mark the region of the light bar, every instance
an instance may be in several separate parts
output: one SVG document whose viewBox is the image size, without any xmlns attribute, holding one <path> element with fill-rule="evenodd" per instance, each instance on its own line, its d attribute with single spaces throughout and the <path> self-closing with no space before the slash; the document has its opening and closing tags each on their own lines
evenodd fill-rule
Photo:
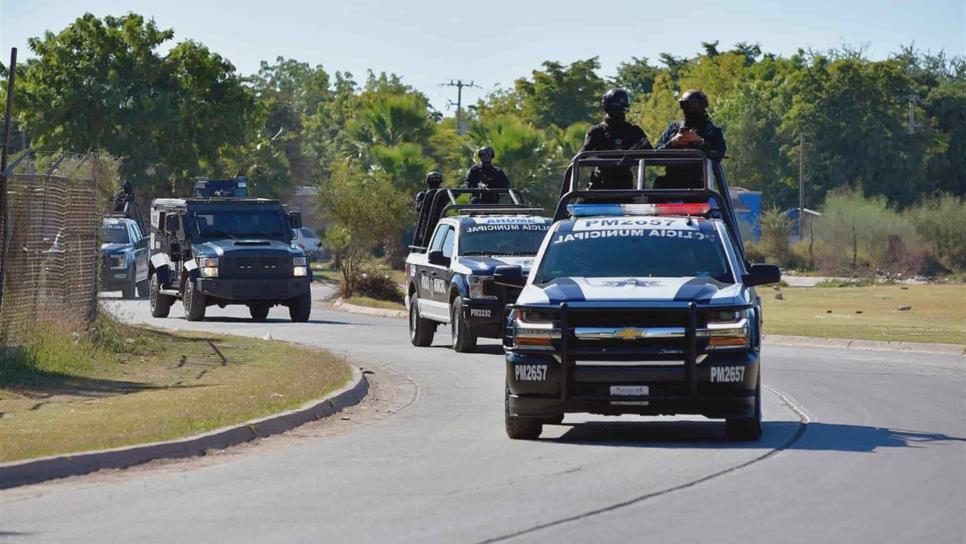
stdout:
<svg viewBox="0 0 966 544">
<path fill-rule="evenodd" d="M 574 217 L 603 216 L 631 216 L 636 215 L 659 216 L 682 216 L 707 214 L 710 210 L 710 203 L 673 203 L 651 204 L 614 204 L 568 204 L 568 212 Z"/>
</svg>

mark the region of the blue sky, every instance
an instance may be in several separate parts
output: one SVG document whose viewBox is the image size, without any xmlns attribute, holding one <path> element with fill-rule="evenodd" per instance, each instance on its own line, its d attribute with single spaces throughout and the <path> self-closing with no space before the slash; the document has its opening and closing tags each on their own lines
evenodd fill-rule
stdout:
<svg viewBox="0 0 966 544">
<path fill-rule="evenodd" d="M 11 46 L 20 47 L 21 57 L 27 54 L 26 37 L 40 35 L 46 30 L 59 30 L 87 10 L 99 16 L 133 11 L 154 18 L 160 27 L 175 29 L 176 40 L 196 39 L 231 60 L 242 73 L 255 72 L 260 61 L 283 56 L 323 65 L 327 71 L 348 70 L 362 80 L 367 69 L 395 72 L 429 96 L 437 108 L 445 108 L 448 99 L 455 98 L 455 89 L 440 88 L 439 83 L 457 78 L 475 81 L 484 88 L 467 91 L 470 101 L 498 86 L 510 86 L 515 78 L 527 75 L 544 60 L 570 61 L 599 55 L 603 76 L 612 74 L 619 63 L 634 56 L 655 59 L 660 52 L 689 56 L 699 50 L 701 41 L 720 40 L 722 49 L 740 41 L 759 42 L 765 50 L 787 55 L 802 47 L 825 49 L 843 44 L 867 46 L 870 57 L 883 58 L 903 44 L 914 43 L 922 49 L 963 55 L 966 47 L 966 0 L 871 1 L 815 0 L 796 2 L 733 0 L 728 2 L 615 0 L 585 2 L 505 0 L 449 1 L 435 0 L 399 2 L 366 0 L 343 1 L 265 0 L 206 1 L 202 0 L 0 0 L 0 45 L 5 63 Z"/>
</svg>

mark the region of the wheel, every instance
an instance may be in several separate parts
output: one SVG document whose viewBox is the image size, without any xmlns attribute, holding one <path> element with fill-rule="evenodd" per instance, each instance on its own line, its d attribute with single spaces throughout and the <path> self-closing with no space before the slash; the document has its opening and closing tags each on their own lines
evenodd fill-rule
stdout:
<svg viewBox="0 0 966 544">
<path fill-rule="evenodd" d="M 538 438 L 542 431 L 542 421 L 536 418 L 527 418 L 511 415 L 509 407 L 509 389 L 505 388 L 505 426 L 506 432 L 509 438 L 514 439 L 533 440 Z"/>
<path fill-rule="evenodd" d="M 129 284 L 125 285 L 122 289 L 122 298 L 127 299 L 131 299 L 135 298 L 136 290 L 136 285 L 132 277 L 132 279 Z"/>
<path fill-rule="evenodd" d="M 312 300 L 311 299 L 311 293 L 308 292 L 293 299 L 289 306 L 290 321 L 299 323 L 308 321 L 310 317 Z"/>
<path fill-rule="evenodd" d="M 436 327 L 434 323 L 427 319 L 422 318 L 419 313 L 418 304 L 418 297 L 414 294 L 410 297 L 409 320 L 409 330 L 411 343 L 415 346 L 420 347 L 426 347 L 431 345 L 435 332 Z"/>
<path fill-rule="evenodd" d="M 156 318 L 166 318 L 169 314 L 171 305 L 173 301 L 173 297 L 166 295 L 160 293 L 160 284 L 156 274 L 151 276 L 150 281 L 150 299 L 151 315 Z"/>
<path fill-rule="evenodd" d="M 183 302 L 185 317 L 188 321 L 200 321 L 204 319 L 206 309 L 205 298 L 204 294 L 197 290 L 194 279 L 188 278 L 185 282 L 183 297 Z"/>
<path fill-rule="evenodd" d="M 264 304 L 252 304 L 248 306 L 251 316 L 254 321 L 264 321 L 267 317 L 271 306 Z"/>
<path fill-rule="evenodd" d="M 150 289 L 149 280 L 145 278 L 145 280 L 136 284 L 137 292 L 137 297 L 140 299 L 145 299 L 149 298 L 150 294 Z"/>
<path fill-rule="evenodd" d="M 456 296 L 451 305 L 451 325 L 452 347 L 456 352 L 465 353 L 473 351 L 476 347 L 477 339 L 468 328 L 463 317 L 461 297 Z"/>
<path fill-rule="evenodd" d="M 730 418 L 726 420 L 726 434 L 730 440 L 741 441 L 751 441 L 758 440 L 762 433 L 761 383 L 759 374 L 755 394 L 755 410 L 754 415 L 750 417 Z"/>
<path fill-rule="evenodd" d="M 562 423 L 564 419 L 564 414 L 560 414 L 544 419 L 543 422 L 544 424 L 548 424 L 557 425 Z"/>
</svg>

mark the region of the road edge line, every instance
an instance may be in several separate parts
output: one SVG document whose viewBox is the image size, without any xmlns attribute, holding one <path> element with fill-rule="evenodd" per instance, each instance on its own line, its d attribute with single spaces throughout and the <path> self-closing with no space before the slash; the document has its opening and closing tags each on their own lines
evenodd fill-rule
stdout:
<svg viewBox="0 0 966 544">
<path fill-rule="evenodd" d="M 353 313 L 357 314 L 388 318 L 408 318 L 408 313 L 404 310 L 393 310 L 367 307 L 355 305 L 347 303 L 340 297 L 333 300 L 331 304 L 335 309 L 349 313 Z"/>
<path fill-rule="evenodd" d="M 49 480 L 82 475 L 105 469 L 121 469 L 160 459 L 174 459 L 203 455 L 207 450 L 223 449 L 256 439 L 288 431 L 311 421 L 331 416 L 362 401 L 368 393 L 369 384 L 363 372 L 355 366 L 350 366 L 352 375 L 348 383 L 339 389 L 321 398 L 307 402 L 298 408 L 179 439 L 104 450 L 58 455 L 0 464 L 0 490 L 43 482 Z"/>
<path fill-rule="evenodd" d="M 937 343 L 925 343 L 894 341 L 881 341 L 854 339 L 797 336 L 789 335 L 765 334 L 762 341 L 766 345 L 789 347 L 801 347 L 842 349 L 856 351 L 877 351 L 925 353 L 958 356 L 966 356 L 966 345 Z"/>
</svg>

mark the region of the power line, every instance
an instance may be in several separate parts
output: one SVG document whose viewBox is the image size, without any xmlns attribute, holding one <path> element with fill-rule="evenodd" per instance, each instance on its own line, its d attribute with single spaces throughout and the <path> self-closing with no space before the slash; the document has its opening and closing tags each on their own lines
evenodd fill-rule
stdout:
<svg viewBox="0 0 966 544">
<path fill-rule="evenodd" d="M 465 82 L 461 80 L 451 80 L 447 83 L 442 83 L 438 86 L 445 87 L 457 87 L 457 99 L 456 104 L 457 108 L 455 117 L 457 133 L 462 135 L 464 132 L 461 121 L 462 113 L 462 91 L 464 87 L 475 88 L 482 88 L 473 81 Z"/>
</svg>

